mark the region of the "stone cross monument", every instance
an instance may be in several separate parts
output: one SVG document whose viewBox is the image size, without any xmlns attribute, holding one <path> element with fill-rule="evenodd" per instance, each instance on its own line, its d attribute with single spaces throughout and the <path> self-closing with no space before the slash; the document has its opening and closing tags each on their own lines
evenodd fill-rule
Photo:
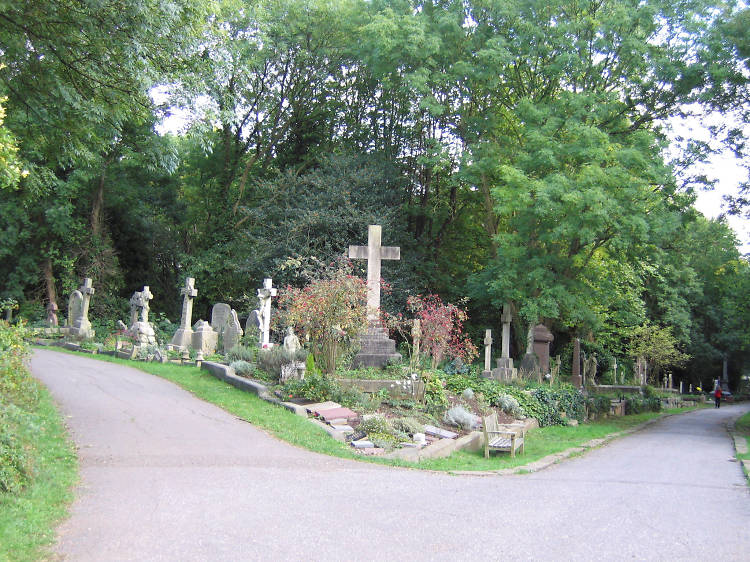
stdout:
<svg viewBox="0 0 750 562">
<path fill-rule="evenodd" d="M 580 355 L 581 351 L 580 344 L 580 339 L 576 338 L 574 342 L 573 354 L 572 361 L 572 374 L 571 381 L 574 386 L 578 388 L 582 387 L 581 364 L 581 359 Z"/>
<path fill-rule="evenodd" d="M 400 260 L 400 247 L 381 246 L 382 227 L 378 225 L 368 225 L 368 246 L 349 246 L 349 259 L 367 259 L 367 308 L 368 322 L 379 321 L 381 264 L 381 260 Z"/>
<path fill-rule="evenodd" d="M 349 246 L 349 259 L 367 259 L 367 307 L 368 331 L 360 337 L 361 348 L 357 356 L 352 361 L 353 367 L 383 367 L 391 360 L 401 360 L 401 355 L 395 350 L 395 341 L 388 338 L 387 332 L 380 324 L 379 314 L 380 308 L 380 278 L 382 260 L 400 260 L 400 247 L 381 246 L 382 229 L 380 225 L 368 225 L 368 246 Z"/>
<path fill-rule="evenodd" d="M 130 300 L 131 306 L 131 325 L 128 332 L 133 339 L 135 345 L 154 345 L 156 342 L 154 328 L 149 324 L 148 317 L 150 308 L 148 303 L 154 297 L 148 286 L 144 286 L 142 291 L 134 293 Z"/>
<path fill-rule="evenodd" d="M 184 349 L 190 346 L 193 332 L 192 327 L 192 318 L 193 300 L 197 295 L 197 290 L 194 286 L 195 279 L 188 277 L 185 282 L 185 285 L 180 292 L 183 296 L 182 314 L 180 326 L 172 338 L 171 345 L 180 349 Z"/>
<path fill-rule="evenodd" d="M 259 345 L 262 347 L 270 347 L 270 328 L 271 306 L 271 299 L 277 295 L 277 288 L 272 287 L 272 278 L 264 278 L 263 287 L 257 290 L 259 304 L 257 313 L 259 322 L 260 333 L 259 338 Z"/>
<path fill-rule="evenodd" d="M 509 304 L 505 304 L 501 315 L 502 327 L 501 352 L 501 357 L 496 360 L 496 367 L 492 372 L 493 378 L 503 381 L 512 380 L 516 375 L 516 370 L 514 367 L 513 360 L 510 356 L 510 332 L 512 317 Z"/>
</svg>

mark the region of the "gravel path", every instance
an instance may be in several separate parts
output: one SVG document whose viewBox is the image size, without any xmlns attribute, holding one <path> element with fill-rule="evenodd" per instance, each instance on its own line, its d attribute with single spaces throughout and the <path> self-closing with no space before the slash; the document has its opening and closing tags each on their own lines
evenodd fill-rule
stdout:
<svg viewBox="0 0 750 562">
<path fill-rule="evenodd" d="M 750 495 L 724 424 L 750 409 L 749 405 L 727 406 L 667 418 L 647 429 L 540 472 L 513 476 L 458 476 L 391 468 L 322 456 L 292 447 L 161 379 L 130 368 L 47 350 L 34 351 L 32 373 L 46 384 L 62 408 L 80 453 L 81 480 L 70 518 L 59 528 L 56 552 L 61 559 L 78 561 L 145 560 L 458 560 L 750 560 Z"/>
</svg>

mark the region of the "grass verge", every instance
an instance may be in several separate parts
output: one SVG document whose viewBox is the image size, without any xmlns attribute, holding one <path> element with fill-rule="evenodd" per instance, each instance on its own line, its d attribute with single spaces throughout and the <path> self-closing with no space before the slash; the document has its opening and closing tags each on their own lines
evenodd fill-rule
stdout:
<svg viewBox="0 0 750 562">
<path fill-rule="evenodd" d="M 744 437 L 750 450 L 750 411 L 737 420 L 735 423 L 735 433 L 737 436 Z M 741 461 L 746 460 L 750 460 L 750 453 L 746 453 L 742 454 L 738 453 L 737 458 Z M 743 462 L 743 469 L 748 480 L 748 484 L 750 484 L 750 474 Z"/>
<path fill-rule="evenodd" d="M 580 446 L 593 439 L 600 439 L 608 435 L 634 427 L 650 419 L 669 413 L 689 411 L 684 409 L 659 413 L 646 413 L 617 418 L 610 418 L 573 427 L 551 426 L 532 431 L 527 434 L 524 455 L 511 458 L 507 455 L 493 454 L 490 459 L 485 459 L 482 452 L 475 453 L 462 451 L 455 453 L 448 458 L 424 460 L 417 464 L 399 460 L 365 457 L 353 452 L 350 447 L 332 439 L 321 429 L 303 418 L 260 399 L 254 395 L 235 388 L 194 367 L 171 364 L 148 363 L 126 360 L 104 355 L 85 355 L 87 357 L 132 367 L 174 382 L 197 397 L 210 402 L 292 444 L 315 452 L 344 458 L 361 460 L 381 464 L 441 471 L 490 471 L 525 465 L 547 456 Z M 61 350 L 67 353 L 79 354 L 71 351 Z"/>
<path fill-rule="evenodd" d="M 72 487 L 77 477 L 77 462 L 73 445 L 68 438 L 59 413 L 46 389 L 40 388 L 39 401 L 32 413 L 27 416 L 31 423 L 20 428 L 19 440 L 24 443 L 32 461 L 34 473 L 31 483 L 18 494 L 0 493 L 0 560 L 17 561 L 37 560 L 48 555 L 47 548 L 55 539 L 54 526 L 67 515 L 67 507 L 72 498 Z"/>
</svg>

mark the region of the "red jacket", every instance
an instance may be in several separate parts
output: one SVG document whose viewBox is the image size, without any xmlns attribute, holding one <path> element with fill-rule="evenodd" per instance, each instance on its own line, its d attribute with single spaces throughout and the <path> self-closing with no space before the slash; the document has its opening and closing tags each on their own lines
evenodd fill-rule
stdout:
<svg viewBox="0 0 750 562">
<path fill-rule="evenodd" d="M 721 387 L 717 387 L 714 393 L 714 396 L 721 399 L 722 393 Z"/>
</svg>

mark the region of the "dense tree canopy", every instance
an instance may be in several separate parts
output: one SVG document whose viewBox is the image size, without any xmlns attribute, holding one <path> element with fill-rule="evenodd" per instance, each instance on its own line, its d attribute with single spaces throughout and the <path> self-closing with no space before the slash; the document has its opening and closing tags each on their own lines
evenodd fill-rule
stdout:
<svg viewBox="0 0 750 562">
<path fill-rule="evenodd" d="M 672 364 L 687 381 L 717 375 L 726 356 L 736 379 L 750 360 L 750 267 L 731 231 L 722 220 L 707 220 L 692 207 L 694 191 L 708 180 L 688 173 L 694 163 L 723 148 L 746 162 L 750 91 L 749 11 L 734 2 L 639 0 L 439 0 L 273 0 L 184 0 L 0 2 L 0 96 L 6 114 L 0 128 L 0 298 L 16 297 L 25 316 L 39 316 L 45 304 L 67 294 L 84 275 L 95 277 L 94 313 L 110 324 L 123 313 L 129 293 L 147 283 L 156 297 L 153 307 L 173 317 L 178 313 L 177 287 L 191 274 L 199 287 L 197 315 L 219 299 L 248 311 L 261 280 L 271 275 L 281 283 L 303 284 L 305 264 L 334 262 L 350 244 L 364 242 L 368 224 L 383 224 L 385 244 L 401 246 L 404 259 L 383 269 L 394 290 L 384 299 L 388 308 L 404 310 L 408 295 L 437 293 L 449 302 L 468 297 L 468 329 L 477 344 L 484 327 L 497 327 L 504 302 L 514 309 L 514 353 L 524 352 L 526 328 L 542 320 L 559 335 L 555 343 L 563 353 L 572 337 L 582 337 L 625 364 L 646 333 L 668 335 L 685 361 Z M 669 142 L 669 120 L 710 114 L 724 116 L 708 143 L 689 138 Z M 179 109 L 188 117 L 179 135 L 156 133 L 160 118 Z M 731 202 L 733 213 L 750 210 L 746 189 Z"/>
</svg>

